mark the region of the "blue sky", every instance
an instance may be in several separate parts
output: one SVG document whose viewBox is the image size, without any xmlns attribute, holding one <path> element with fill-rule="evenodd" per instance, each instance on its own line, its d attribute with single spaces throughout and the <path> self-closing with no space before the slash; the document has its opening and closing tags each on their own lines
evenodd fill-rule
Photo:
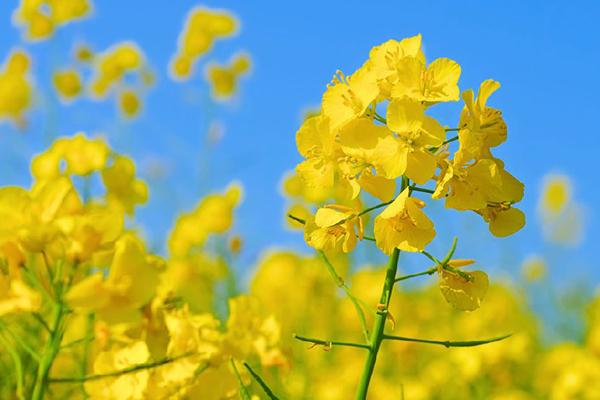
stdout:
<svg viewBox="0 0 600 400">
<path fill-rule="evenodd" d="M 447 56 L 462 64 L 461 89 L 476 88 L 482 80 L 493 77 L 503 85 L 490 102 L 502 110 L 509 127 L 509 140 L 496 153 L 506 161 L 507 168 L 527 185 L 523 206 L 530 224 L 511 239 L 490 239 L 478 218 L 463 215 L 451 218 L 433 247 L 441 252 L 448 245 L 453 227 L 465 237 L 458 255 L 477 257 L 499 275 L 516 272 L 522 256 L 535 251 L 552 256 L 555 280 L 576 276 L 593 285 L 600 283 L 600 275 L 593 259 L 600 237 L 598 214 L 600 199 L 596 166 L 598 150 L 600 73 L 599 29 L 596 20 L 600 7 L 596 2 L 567 3 L 558 1 L 454 2 L 372 2 L 342 1 L 262 2 L 232 1 L 195 3 L 184 1 L 165 2 L 96 0 L 94 17 L 62 28 L 51 41 L 34 44 L 21 42 L 19 31 L 9 22 L 16 1 L 0 2 L 0 57 L 4 57 L 13 46 L 24 46 L 34 55 L 34 71 L 45 105 L 31 112 L 29 129 L 19 133 L 5 123 L 0 125 L 1 184 L 28 184 L 27 165 L 30 156 L 44 147 L 50 137 L 83 131 L 104 133 L 118 150 L 133 154 L 142 171 L 158 162 L 166 166 L 167 178 L 151 182 L 151 201 L 138 215 L 152 243 L 160 243 L 178 212 L 191 208 L 202 194 L 225 187 L 230 180 L 239 180 L 245 185 L 245 201 L 238 214 L 237 229 L 245 236 L 246 248 L 240 269 L 248 269 L 263 250 L 272 246 L 305 249 L 301 235 L 283 229 L 284 200 L 279 193 L 279 181 L 285 172 L 292 169 L 298 161 L 294 138 L 303 110 L 318 104 L 323 90 L 337 68 L 350 73 L 365 60 L 371 47 L 387 40 L 422 33 L 428 60 Z M 133 40 L 141 46 L 158 76 L 157 86 L 148 94 L 143 115 L 132 123 L 120 120 L 112 102 L 94 103 L 85 99 L 67 107 L 58 103 L 47 86 L 52 69 L 68 65 L 72 45 L 81 39 L 100 51 L 120 40 Z M 239 49 L 251 53 L 254 65 L 252 75 L 243 82 L 240 96 L 230 104 L 214 104 L 208 99 L 207 88 L 200 76 L 185 84 L 172 83 L 165 72 L 187 11 L 196 4 L 232 10 L 242 21 L 242 30 L 236 38 L 218 43 L 208 58 L 224 62 Z M 566 172 L 574 181 L 576 199 L 585 206 L 586 234 L 584 242 L 575 249 L 560 250 L 542 242 L 535 211 L 541 176 L 549 172 Z M 225 137 L 210 151 L 203 138 L 209 125 L 216 120 L 224 126 Z M 450 125 L 457 120 L 460 104 L 440 108 L 439 115 Z"/>
</svg>

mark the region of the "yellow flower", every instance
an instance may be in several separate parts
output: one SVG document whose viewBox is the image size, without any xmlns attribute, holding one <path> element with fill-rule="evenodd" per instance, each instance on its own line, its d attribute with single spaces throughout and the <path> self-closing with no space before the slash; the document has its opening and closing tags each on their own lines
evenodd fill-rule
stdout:
<svg viewBox="0 0 600 400">
<path fill-rule="evenodd" d="M 228 351 L 230 356 L 240 360 L 248 359 L 253 355 L 258 355 L 263 366 L 271 366 L 282 365 L 286 362 L 279 348 L 280 340 L 280 326 L 273 317 L 264 317 L 257 298 L 244 295 L 229 299 L 229 317 L 226 325 L 227 329 L 224 338 L 224 350 Z"/>
<path fill-rule="evenodd" d="M 4 119 L 9 119 L 18 124 L 24 123 L 24 114 L 30 108 L 32 101 L 33 88 L 28 75 L 30 60 L 28 54 L 21 50 L 15 50 L 10 53 L 6 60 L 0 73 L 0 121 Z"/>
<path fill-rule="evenodd" d="M 352 120 L 363 115 L 369 106 L 377 97 L 379 93 L 375 72 L 371 69 L 368 63 L 353 73 L 350 77 L 345 77 L 341 71 L 338 71 L 328 86 L 326 91 L 323 95 L 322 104 L 322 109 L 323 115 L 329 118 L 330 128 L 332 131 L 336 131 Z"/>
<path fill-rule="evenodd" d="M 91 84 L 91 91 L 94 96 L 98 98 L 105 98 L 111 89 L 121 82 L 127 73 L 133 72 L 141 70 L 145 62 L 143 53 L 136 43 L 130 42 L 122 42 L 113 46 L 95 58 L 95 74 Z"/>
<path fill-rule="evenodd" d="M 537 281 L 541 279 L 546 275 L 547 271 L 546 263 L 542 257 L 533 255 L 525 259 L 521 267 L 521 271 L 523 276 L 528 282 L 532 282 Z"/>
<path fill-rule="evenodd" d="M 399 164 L 404 165 L 407 177 L 419 184 L 426 183 L 434 174 L 436 167 L 436 158 L 429 152 L 429 147 L 436 147 L 441 145 L 445 137 L 445 132 L 443 128 L 435 119 L 424 114 L 424 107 L 419 103 L 406 99 L 396 99 L 390 102 L 387 113 L 387 124 L 389 129 L 397 133 L 399 141 L 398 148 Z M 394 171 L 394 167 L 388 162 L 385 168 L 388 172 L 388 177 L 392 178 L 398 177 Z"/>
<path fill-rule="evenodd" d="M 567 175 L 547 175 L 544 179 L 541 196 L 540 197 L 539 206 L 543 214 L 549 216 L 557 216 L 563 211 L 570 202 L 572 197 L 572 183 Z"/>
<path fill-rule="evenodd" d="M 308 187 L 319 188 L 323 190 L 332 190 L 337 183 L 343 184 L 350 187 L 348 191 L 350 193 L 353 199 L 358 195 L 360 188 L 356 182 L 352 180 L 345 179 L 338 167 L 338 159 L 344 156 L 339 145 L 336 141 L 335 134 L 330 128 L 329 119 L 321 114 L 317 116 L 306 119 L 296 134 L 296 142 L 299 153 L 306 159 L 296 167 L 296 171 Z"/>
<path fill-rule="evenodd" d="M 20 279 L 12 279 L 8 276 L 3 274 L 0 271 L 0 316 L 3 316 L 7 314 L 25 312 L 34 312 L 39 310 L 41 306 L 41 297 L 39 293 L 28 286 Z"/>
<path fill-rule="evenodd" d="M 520 230 L 525 224 L 525 214 L 520 210 L 516 208 L 504 205 L 498 205 L 500 206 L 492 205 L 494 206 L 489 206 L 477 212 L 482 215 L 485 221 L 488 222 L 490 231 L 494 236 L 501 237 L 509 236 Z"/>
<path fill-rule="evenodd" d="M 94 53 L 92 49 L 87 45 L 83 43 L 80 43 L 75 47 L 74 52 L 74 56 L 75 60 L 76 60 L 83 63 L 88 63 L 92 61 L 94 57 Z"/>
<path fill-rule="evenodd" d="M 238 30 L 238 22 L 236 18 L 227 11 L 210 9 L 203 7 L 197 7 L 189 12 L 184 28 L 179 37 L 177 53 L 173 57 L 170 64 L 170 76 L 176 80 L 183 80 L 189 78 L 192 73 L 193 67 L 198 58 L 205 54 L 212 49 L 216 40 L 232 36 Z"/>
<path fill-rule="evenodd" d="M 80 94 L 82 90 L 82 83 L 80 74 L 76 70 L 72 69 L 65 69 L 67 70 L 57 71 L 53 74 L 53 82 L 55 89 L 63 100 L 72 100 Z"/>
<path fill-rule="evenodd" d="M 193 247 L 202 247 L 209 235 L 225 233 L 233 225 L 233 211 L 239 205 L 242 195 L 242 187 L 235 183 L 229 186 L 223 194 L 210 194 L 203 199 L 192 212 L 182 214 L 178 219 L 170 235 L 168 242 L 169 250 L 172 256 L 186 256 Z"/>
<path fill-rule="evenodd" d="M 17 25 L 21 26 L 25 31 L 25 38 L 29 40 L 40 40 L 45 39 L 51 36 L 55 28 L 83 18 L 91 12 L 91 3 L 87 0 L 21 0 L 20 4 L 13 14 L 13 22 Z"/>
<path fill-rule="evenodd" d="M 119 374 L 113 377 L 109 377 L 99 380 L 91 380 L 84 383 L 85 390 L 91 399 L 122 400 L 140 400 L 145 398 L 145 391 L 150 378 L 150 369 L 142 369 L 135 372 L 124 374 Z M 146 343 L 143 341 L 136 341 L 126 346 L 120 347 L 114 347 L 108 351 L 101 352 L 95 358 L 93 370 L 95 374 L 107 374 L 133 367 L 148 361 L 150 356 Z"/>
<path fill-rule="evenodd" d="M 105 165 L 108 158 L 109 148 L 102 138 L 90 139 L 83 133 L 81 132 L 72 137 L 64 137 L 56 140 L 48 150 L 34 157 L 31 164 L 32 173 L 35 179 L 40 180 L 53 179 L 63 174 L 71 174 L 85 176 L 101 170 Z M 65 165 L 63 170 L 61 164 L 64 160 Z"/>
<path fill-rule="evenodd" d="M 401 98 L 406 96 L 414 100 L 428 104 L 458 100 L 459 96 L 458 80 L 460 76 L 461 70 L 460 66 L 455 61 L 445 58 L 441 58 L 434 60 L 428 67 L 423 60 L 416 57 L 409 57 L 403 59 L 397 67 L 397 71 L 398 79 L 392 87 L 391 94 L 392 98 Z"/>
<path fill-rule="evenodd" d="M 132 322 L 140 318 L 140 308 L 149 302 L 156 291 L 159 271 L 157 267 L 157 260 L 147 254 L 141 241 L 130 235 L 126 235 L 117 241 L 112 262 L 108 276 L 104 280 L 102 272 L 92 275 L 75 284 L 67 294 L 66 299 L 71 306 L 76 308 L 96 311 L 101 319 L 111 323 Z"/>
<path fill-rule="evenodd" d="M 327 205 L 318 209 L 313 220 L 308 220 L 305 229 L 305 239 L 308 244 L 318 250 L 349 253 L 355 248 L 357 237 L 362 240 L 364 230 L 362 218 L 357 215 L 358 213 L 356 209 L 340 205 Z"/>
<path fill-rule="evenodd" d="M 211 87 L 211 93 L 214 99 L 219 100 L 224 100 L 228 99 L 234 95 L 237 89 L 238 81 L 240 77 L 248 73 L 250 66 L 250 57 L 246 54 L 238 54 L 230 61 L 229 65 L 221 65 L 213 63 L 207 65 L 206 73 L 206 77 Z"/>
<path fill-rule="evenodd" d="M 462 272 L 464 275 L 444 269 L 440 269 L 439 274 L 440 275 L 439 286 L 442 293 L 447 302 L 451 304 L 456 308 L 463 311 L 473 311 L 480 307 L 482 301 L 488 289 L 489 285 L 487 274 L 482 271 Z"/>
<path fill-rule="evenodd" d="M 390 40 L 378 46 L 373 47 L 369 54 L 369 58 L 372 69 L 377 76 L 381 92 L 381 96 L 386 98 L 390 97 L 391 88 L 399 80 L 398 72 L 398 68 L 406 58 L 415 58 L 420 62 L 425 63 L 425 59 L 421 45 L 422 39 L 420 34 L 412 37 L 403 39 L 399 42 L 395 40 Z"/>
<path fill-rule="evenodd" d="M 119 109 L 123 115 L 127 118 L 132 118 L 138 115 L 141 107 L 140 99 L 135 91 L 131 90 L 122 90 L 119 95 Z"/>
<path fill-rule="evenodd" d="M 391 254 L 393 249 L 396 248 L 403 251 L 416 252 L 424 250 L 425 246 L 432 241 L 436 233 L 432 222 L 421 210 L 425 205 L 422 201 L 409 196 L 409 189 L 407 188 L 389 205 L 385 209 L 382 213 L 375 218 L 374 232 L 377 246 L 386 254 Z"/>
<path fill-rule="evenodd" d="M 477 160 L 483 158 L 493 158 L 490 152 L 490 148 L 498 146 L 506 140 L 507 134 L 507 128 L 500 110 L 485 106 L 490 95 L 497 90 L 500 86 L 498 82 L 491 80 L 486 80 L 480 86 L 478 94 L 475 100 L 473 90 L 464 91 L 462 96 L 465 103 L 465 107 L 461 114 L 459 125 L 460 129 L 458 134 L 460 146 L 458 151 L 455 156 L 456 163 L 461 164 L 473 160 Z"/>
<path fill-rule="evenodd" d="M 106 196 L 109 202 L 115 202 L 123 206 L 128 214 L 132 215 L 136 205 L 143 204 L 148 200 L 148 189 L 146 183 L 142 180 L 135 177 L 135 164 L 131 159 L 125 156 L 115 156 L 112 165 L 102 170 L 102 180 L 106 188 L 107 192 Z"/>
</svg>

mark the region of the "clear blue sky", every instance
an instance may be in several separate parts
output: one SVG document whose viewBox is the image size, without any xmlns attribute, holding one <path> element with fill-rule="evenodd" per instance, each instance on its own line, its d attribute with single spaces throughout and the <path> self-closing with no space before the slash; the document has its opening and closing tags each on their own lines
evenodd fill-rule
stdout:
<svg viewBox="0 0 600 400">
<path fill-rule="evenodd" d="M 303 110 L 318 103 L 326 84 L 337 68 L 350 73 L 365 60 L 371 47 L 388 39 L 423 34 L 427 59 L 446 56 L 462 64 L 461 88 L 477 87 L 481 81 L 490 77 L 502 82 L 502 89 L 493 96 L 492 105 L 503 110 L 509 129 L 509 139 L 498 152 L 511 172 L 525 182 L 527 189 L 523 205 L 531 223 L 513 238 L 504 240 L 480 239 L 485 227 L 477 219 L 461 217 L 454 222 L 467 237 L 460 255 L 471 256 L 465 249 L 470 246 L 485 265 L 516 271 L 522 254 L 545 251 L 556 257 L 554 267 L 559 278 L 572 271 L 595 285 L 600 282 L 597 262 L 592 260 L 600 240 L 598 217 L 600 199 L 597 166 L 600 106 L 596 95 L 600 92 L 600 31 L 597 20 L 600 10 L 597 2 L 530 1 L 480 2 L 389 1 L 385 2 L 332 1 L 270 2 L 233 1 L 197 3 L 185 1 L 95 0 L 95 16 L 62 29 L 52 41 L 35 44 L 23 43 L 9 19 L 16 1 L 0 2 L 0 57 L 4 57 L 12 46 L 23 45 L 35 55 L 35 75 L 52 111 L 34 110 L 28 131 L 19 134 L 6 124 L 0 125 L 1 184 L 27 183 L 27 158 L 44 146 L 48 134 L 71 134 L 79 130 L 105 133 L 117 149 L 131 153 L 142 167 L 159 160 L 168 166 L 168 178 L 151 184 L 151 201 L 138 215 L 153 244 L 165 236 L 177 211 L 189 209 L 206 189 L 220 189 L 233 179 L 243 182 L 246 189 L 245 203 L 239 212 L 238 230 L 246 236 L 245 269 L 270 245 L 304 249 L 301 236 L 283 229 L 284 202 L 278 188 L 281 176 L 298 162 L 294 138 Z M 149 93 L 143 116 L 131 123 L 120 121 L 111 102 L 95 103 L 85 100 L 66 107 L 56 102 L 47 86 L 51 69 L 68 64 L 70 48 L 78 40 L 86 41 L 99 50 L 124 39 L 134 40 L 142 47 L 158 75 L 158 85 Z M 236 50 L 247 50 L 255 63 L 251 77 L 243 82 L 240 98 L 231 105 L 212 104 L 207 98 L 207 88 L 199 77 L 184 85 L 171 82 L 165 73 L 186 13 L 194 3 L 231 10 L 243 21 L 239 37 L 219 43 L 210 57 L 225 62 Z M 557 251 L 542 243 L 534 209 L 541 177 L 549 171 L 561 171 L 573 177 L 577 199 L 587 207 L 585 242 L 578 249 Z M 226 135 L 207 161 L 202 138 L 211 120 L 222 121 Z M 456 104 L 441 114 L 451 125 L 459 108 Z M 450 240 L 443 236 L 436 246 L 441 250 Z M 511 249 L 516 256 L 505 258 L 501 250 Z M 207 163 L 211 165 L 209 173 L 200 172 Z"/>
</svg>

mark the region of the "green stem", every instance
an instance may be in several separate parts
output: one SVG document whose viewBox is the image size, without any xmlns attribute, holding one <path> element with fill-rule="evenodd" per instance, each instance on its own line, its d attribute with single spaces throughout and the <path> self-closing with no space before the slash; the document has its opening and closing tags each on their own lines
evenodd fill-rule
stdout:
<svg viewBox="0 0 600 400">
<path fill-rule="evenodd" d="M 258 383 L 261 387 L 269 399 L 274 400 L 280 400 L 279 399 L 270 388 L 266 383 L 260 376 L 260 375 L 253 370 L 248 363 L 244 362 L 243 363 L 244 366 Z"/>
<path fill-rule="evenodd" d="M 323 340 L 319 339 L 305 337 L 294 334 L 293 337 L 298 340 L 304 342 L 311 343 L 314 345 L 321 345 L 326 347 L 339 346 L 353 347 L 366 349 L 370 349 L 370 345 L 359 343 L 340 341 Z"/>
<path fill-rule="evenodd" d="M 25 400 L 24 389 L 24 382 L 23 365 L 20 357 L 18 353 L 8 341 L 0 334 L 0 343 L 6 352 L 8 352 L 13 361 L 15 369 L 16 381 L 16 395 L 19 400 Z"/>
<path fill-rule="evenodd" d="M 434 267 L 422 272 L 410 274 L 399 277 L 395 279 L 395 282 L 398 282 L 412 278 L 421 276 L 426 275 L 430 275 L 434 274 L 437 270 L 437 267 Z"/>
<path fill-rule="evenodd" d="M 59 350 L 63 333 L 61 327 L 62 320 L 64 312 L 63 304 L 59 300 L 58 304 L 54 304 L 51 319 L 51 330 L 48 339 L 45 344 L 44 347 L 38 368 L 34 386 L 31 399 L 34 400 L 43 400 L 46 389 L 47 389 L 48 376 L 50 369 Z"/>
<path fill-rule="evenodd" d="M 88 365 L 89 361 L 89 356 L 94 335 L 95 314 L 91 312 L 87 315 L 86 322 L 86 335 L 83 350 L 82 358 L 80 368 L 80 377 L 84 378 L 87 374 Z M 84 399 L 89 398 L 82 382 L 80 388 Z"/>
<path fill-rule="evenodd" d="M 325 253 L 321 251 L 321 254 L 325 262 L 327 268 L 330 274 L 334 280 L 337 286 L 342 289 L 353 304 L 360 321 L 362 331 L 366 341 L 369 341 L 369 334 L 367 326 L 366 318 L 363 310 L 360 304 L 360 300 L 355 296 L 353 294 L 350 289 L 345 283 L 342 277 L 338 274 L 333 265 L 329 260 L 325 254 Z"/>
<path fill-rule="evenodd" d="M 251 400 L 251 398 L 250 394 L 243 381 L 235 364 L 235 362 L 233 358 L 229 359 L 233 370 L 238 382 L 240 398 L 243 400 Z"/>
<path fill-rule="evenodd" d="M 396 276 L 399 256 L 399 251 L 396 247 L 390 257 L 386 272 L 386 275 L 380 299 L 380 305 L 383 308 L 378 310 L 375 318 L 373 330 L 371 334 L 369 351 L 360 380 L 357 392 L 356 399 L 361 400 L 365 400 L 367 395 L 369 385 L 375 366 L 379 349 L 384 337 L 384 333 L 385 323 L 387 319 L 388 311 Z"/>
<path fill-rule="evenodd" d="M 443 346 L 447 348 L 454 347 L 473 347 L 495 342 L 501 341 L 510 337 L 513 334 L 508 334 L 502 336 L 484 340 L 460 341 L 445 341 L 413 338 L 391 335 L 383 335 L 383 340 L 391 340 L 422 343 L 428 344 L 439 345 Z"/>
<path fill-rule="evenodd" d="M 185 353 L 175 357 L 160 359 L 162 360 L 139 364 L 119 370 L 107 373 L 87 375 L 83 377 L 63 378 L 53 378 L 49 379 L 49 382 L 54 383 L 73 383 L 90 381 L 102 379 L 124 375 L 148 369 L 150 369 L 165 365 L 183 358 L 191 356 L 198 353 Z"/>
<path fill-rule="evenodd" d="M 418 186 L 410 186 L 410 188 L 409 188 L 411 192 L 415 191 L 417 192 L 421 192 L 431 194 L 435 193 L 435 191 L 430 189 L 417 187 Z"/>
</svg>

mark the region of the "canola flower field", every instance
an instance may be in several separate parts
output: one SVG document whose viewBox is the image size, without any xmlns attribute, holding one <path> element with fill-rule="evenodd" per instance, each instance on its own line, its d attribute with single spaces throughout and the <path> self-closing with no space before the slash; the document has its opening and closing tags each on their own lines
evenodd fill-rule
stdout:
<svg viewBox="0 0 600 400">
<path fill-rule="evenodd" d="M 338 71 L 318 95 L 321 100 L 287 136 L 297 146 L 298 162 L 280 175 L 287 211 L 265 210 L 265 218 L 279 218 L 305 242 L 306 250 L 266 249 L 253 265 L 238 268 L 246 241 L 236 227 L 245 187 L 233 177 L 227 188 L 212 188 L 189 209 L 180 209 L 161 245 L 150 244 L 136 214 L 153 196 L 153 186 L 143 178 L 137 161 L 104 135 L 90 132 L 51 132 L 44 150 L 29 156 L 30 186 L 3 181 L 0 190 L 0 399 L 325 399 L 433 399 L 552 400 L 600 399 L 600 297 L 553 294 L 555 302 L 575 304 L 556 318 L 581 334 L 549 341 L 545 332 L 549 322 L 529 301 L 543 288 L 550 272 L 544 255 L 534 254 L 521 258 L 521 275 L 501 280 L 469 255 L 470 244 L 461 230 L 446 236 L 449 217 L 458 213 L 474 214 L 492 241 L 501 241 L 533 223 L 549 246 L 577 245 L 586 229 L 571 177 L 549 172 L 543 179 L 537 202 L 537 218 L 518 208 L 527 188 L 499 156 L 503 143 L 514 140 L 495 96 L 502 83 L 488 78 L 473 88 L 459 86 L 461 74 L 468 74 L 471 66 L 458 64 L 450 55 L 432 59 L 426 55 L 427 37 L 418 34 L 374 44 L 356 71 Z M 253 52 L 235 48 L 228 40 L 244 32 L 234 10 L 197 4 L 182 16 L 179 37 L 172 37 L 173 54 L 169 65 L 156 65 L 137 42 L 124 40 L 102 49 L 72 37 L 72 51 L 50 77 L 36 76 L 36 60 L 27 49 L 29 44 L 44 45 L 71 25 L 89 22 L 106 2 L 86 0 L 21 0 L 15 3 L 10 24 L 22 37 L 4 57 L 0 72 L 0 123 L 14 130 L 0 135 L 18 135 L 28 127 L 30 115 L 45 106 L 39 102 L 40 82 L 45 78 L 66 119 L 69 105 L 84 101 L 113 104 L 118 118 L 131 124 L 143 115 L 145 102 L 157 84 L 192 85 L 202 79 L 215 105 L 241 100 L 245 80 L 252 80 Z M 445 103 L 460 103 L 460 112 L 447 118 L 438 117 Z M 440 231 L 447 240 L 444 253 L 430 248 Z M 224 62 L 212 58 L 214 48 L 225 48 L 230 57 Z M 581 314 L 580 328 L 569 317 Z M 219 129 L 207 135 L 219 141 Z M 142 146 L 144 137 L 130 139 Z M 485 74 L 494 75 L 493 64 Z"/>
</svg>

